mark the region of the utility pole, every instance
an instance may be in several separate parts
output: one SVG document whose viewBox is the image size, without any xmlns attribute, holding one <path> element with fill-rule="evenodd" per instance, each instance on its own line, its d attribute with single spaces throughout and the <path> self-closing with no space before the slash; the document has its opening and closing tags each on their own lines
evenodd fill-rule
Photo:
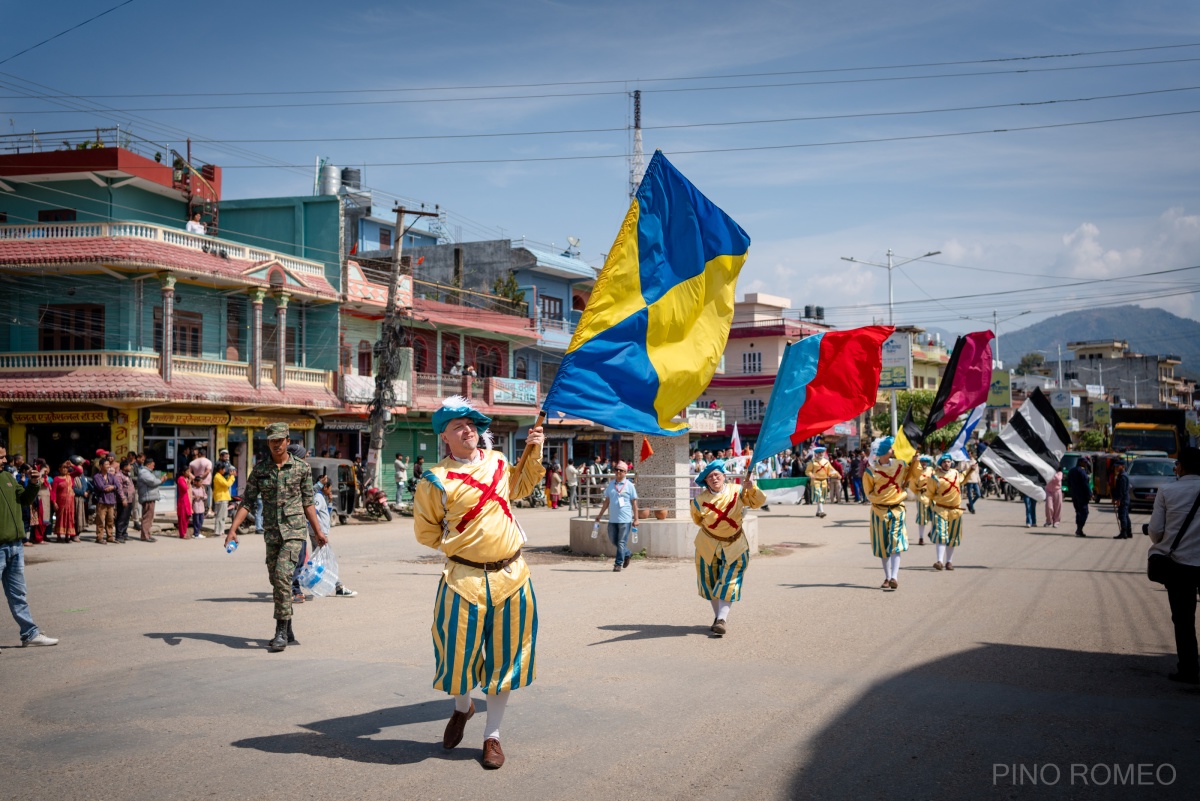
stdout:
<svg viewBox="0 0 1200 801">
<path fill-rule="evenodd" d="M 641 90 L 635 90 L 632 94 L 634 114 L 633 143 L 630 164 L 629 193 L 631 200 L 636 194 L 644 174 L 644 163 L 641 121 Z"/>
<path fill-rule="evenodd" d="M 374 346 L 374 360 L 376 367 L 374 399 L 369 406 L 370 439 L 364 478 L 364 487 L 377 485 L 381 455 L 384 446 L 385 426 L 391 415 L 391 409 L 395 404 L 394 382 L 399 376 L 399 349 L 402 343 L 401 331 L 398 322 L 398 286 L 401 273 L 405 215 L 411 214 L 417 217 L 437 217 L 438 212 L 416 211 L 408 212 L 402 205 L 395 208 L 396 221 L 385 319 L 381 327 L 380 338 Z"/>
</svg>

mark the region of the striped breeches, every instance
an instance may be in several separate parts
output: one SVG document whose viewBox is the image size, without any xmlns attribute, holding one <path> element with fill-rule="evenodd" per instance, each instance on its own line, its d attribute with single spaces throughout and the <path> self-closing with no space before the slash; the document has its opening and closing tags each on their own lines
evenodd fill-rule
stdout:
<svg viewBox="0 0 1200 801">
<path fill-rule="evenodd" d="M 930 524 L 933 514 L 930 506 L 918 500 L 917 507 L 916 524 L 922 526 Z"/>
<path fill-rule="evenodd" d="M 962 532 L 962 516 L 950 520 L 935 511 L 933 515 L 932 526 L 930 533 L 930 541 L 936 544 L 956 547 L 960 545 Z"/>
<path fill-rule="evenodd" d="M 726 560 L 723 551 L 719 551 L 715 562 L 708 563 L 697 553 L 696 560 L 698 594 L 708 600 L 718 599 L 733 602 L 740 600 L 742 585 L 749 558 L 748 551 L 739 558 L 730 562 Z"/>
<path fill-rule="evenodd" d="M 812 486 L 812 500 L 813 504 L 828 502 L 828 484 L 827 480 L 814 480 Z"/>
<path fill-rule="evenodd" d="M 526 686 L 536 678 L 535 654 L 538 621 L 536 599 L 531 580 L 500 604 L 473 604 L 451 590 L 443 579 L 439 585 L 436 597 L 432 630 L 436 666 L 433 687 L 454 695 L 461 695 L 480 685 L 484 693 L 492 695 Z"/>
<path fill-rule="evenodd" d="M 905 509 L 903 505 L 899 505 L 894 508 L 884 509 L 873 506 L 871 514 L 871 538 L 872 552 L 876 557 L 885 558 L 891 555 L 903 552 L 908 549 L 905 520 Z"/>
</svg>

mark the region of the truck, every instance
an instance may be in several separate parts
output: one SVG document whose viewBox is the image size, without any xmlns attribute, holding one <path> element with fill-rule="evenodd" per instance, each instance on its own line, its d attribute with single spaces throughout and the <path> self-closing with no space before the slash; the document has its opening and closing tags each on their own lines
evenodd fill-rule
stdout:
<svg viewBox="0 0 1200 801">
<path fill-rule="evenodd" d="M 1115 408 L 1111 409 L 1113 430 L 1112 441 L 1112 451 L 1134 455 L 1144 455 L 1148 452 L 1164 453 L 1169 457 L 1178 458 L 1181 449 L 1189 444 L 1186 411 L 1182 409 Z"/>
</svg>

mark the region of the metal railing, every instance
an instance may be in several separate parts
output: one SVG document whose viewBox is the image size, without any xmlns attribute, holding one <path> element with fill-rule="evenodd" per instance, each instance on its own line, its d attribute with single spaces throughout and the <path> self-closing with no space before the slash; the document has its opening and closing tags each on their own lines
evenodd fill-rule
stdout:
<svg viewBox="0 0 1200 801">
<path fill-rule="evenodd" d="M 82 222 L 78 223 L 44 223 L 13 225 L 0 225 L 0 241 L 99 238 L 123 239 L 128 238 L 153 241 L 202 252 L 222 252 L 232 259 L 254 262 L 276 261 L 293 272 L 324 278 L 324 266 L 319 262 L 299 258 L 204 235 L 194 234 L 179 229 L 139 222 Z"/>
<path fill-rule="evenodd" d="M 661 519 L 687 519 L 688 513 L 681 508 L 702 491 L 694 482 L 694 477 L 687 475 L 638 474 L 630 472 L 627 477 L 637 489 L 638 497 L 637 503 L 642 519 L 658 518 L 658 513 L 666 513 Z M 604 500 L 604 492 L 609 482 L 615 478 L 615 474 L 607 473 L 598 475 L 580 475 L 577 495 L 578 508 L 580 516 L 594 518 Z M 564 492 L 562 502 L 566 504 L 567 490 L 564 479 Z"/>
</svg>

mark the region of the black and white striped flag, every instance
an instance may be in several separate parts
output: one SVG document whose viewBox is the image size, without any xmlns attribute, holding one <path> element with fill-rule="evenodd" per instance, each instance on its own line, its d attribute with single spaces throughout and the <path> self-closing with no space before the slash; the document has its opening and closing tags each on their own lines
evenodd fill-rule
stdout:
<svg viewBox="0 0 1200 801">
<path fill-rule="evenodd" d="M 1060 469 L 1061 461 L 1071 442 L 1069 433 L 1048 398 L 1036 388 L 979 460 L 1019 491 L 1038 500 L 1045 500 L 1045 484 Z"/>
</svg>

